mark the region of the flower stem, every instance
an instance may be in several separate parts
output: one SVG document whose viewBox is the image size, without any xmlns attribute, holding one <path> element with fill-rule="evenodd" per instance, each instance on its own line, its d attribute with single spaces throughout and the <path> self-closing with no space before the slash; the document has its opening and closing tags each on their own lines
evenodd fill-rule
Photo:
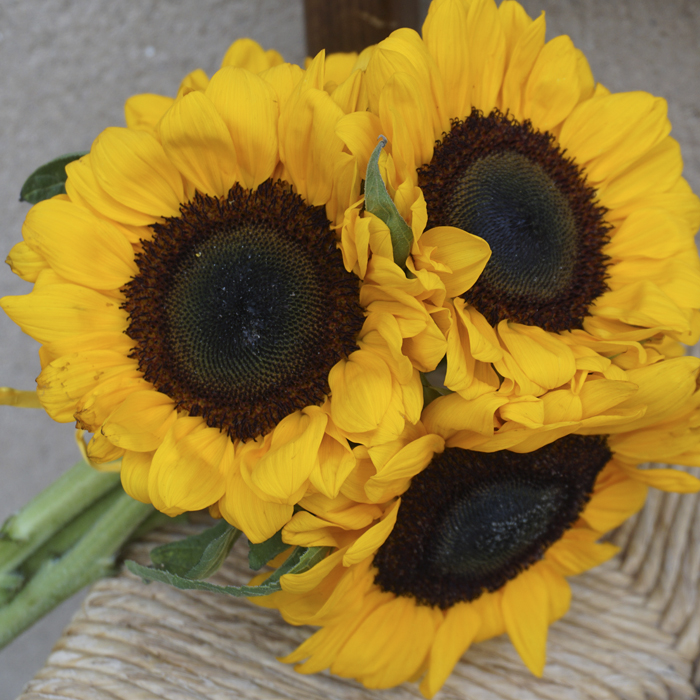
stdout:
<svg viewBox="0 0 700 700">
<path fill-rule="evenodd" d="M 59 559 L 45 561 L 36 574 L 13 599 L 10 603 L 0 608 L 0 649 L 7 644 L 58 604 L 85 586 L 100 578 L 113 573 L 116 557 L 122 546 L 145 519 L 155 511 L 151 505 L 140 503 L 121 491 L 114 499 L 95 523 L 74 546 Z M 77 511 L 73 506 L 70 510 L 74 516 Z"/>
<path fill-rule="evenodd" d="M 4 541 L 0 541 L 0 574 L 14 570 L 34 552 L 72 520 L 105 494 L 116 487 L 119 482 L 119 474 L 99 472 L 89 466 L 84 462 L 79 462 L 46 489 L 39 494 L 17 513 L 7 520 L 0 531 Z"/>
</svg>

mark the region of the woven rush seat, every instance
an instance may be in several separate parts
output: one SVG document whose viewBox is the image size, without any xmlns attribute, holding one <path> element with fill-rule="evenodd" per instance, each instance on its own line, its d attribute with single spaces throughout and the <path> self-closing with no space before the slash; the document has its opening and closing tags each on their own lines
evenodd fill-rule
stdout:
<svg viewBox="0 0 700 700">
<path fill-rule="evenodd" d="M 436 697 L 442 700 L 595 700 L 692 700 L 699 697 L 700 613 L 698 598 L 700 571 L 700 496 L 651 492 L 644 510 L 615 533 L 613 541 L 623 549 L 618 557 L 593 571 L 572 579 L 572 606 L 567 616 L 550 627 L 546 668 L 542 680 L 530 675 L 505 635 L 470 648 Z M 355 682 L 327 674 L 301 675 L 275 659 L 292 651 L 312 630 L 284 624 L 277 612 L 255 606 L 244 599 L 198 591 L 181 591 L 156 582 L 146 585 L 126 571 L 115 578 L 97 582 L 55 646 L 43 669 L 34 677 L 18 700 L 156 700 L 208 700 L 294 698 L 329 700 L 401 700 L 421 697 L 416 686 L 407 684 L 391 690 L 369 691 Z M 155 533 L 133 546 L 126 556 L 147 564 L 149 548 L 198 531 L 198 525 L 184 525 Z M 212 581 L 231 586 L 246 582 L 250 574 L 241 542 Z"/>
</svg>

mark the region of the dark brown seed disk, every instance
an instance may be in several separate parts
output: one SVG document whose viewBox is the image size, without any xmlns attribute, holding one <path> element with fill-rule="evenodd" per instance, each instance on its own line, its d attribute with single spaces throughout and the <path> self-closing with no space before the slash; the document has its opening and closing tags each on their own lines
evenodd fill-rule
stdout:
<svg viewBox="0 0 700 700">
<path fill-rule="evenodd" d="M 136 343 L 133 353 L 145 378 L 191 416 L 202 416 L 210 427 L 218 427 L 232 438 L 248 439 L 268 432 L 285 416 L 308 405 L 321 405 L 329 391 L 327 376 L 334 363 L 353 352 L 365 316 L 359 302 L 359 279 L 346 271 L 323 207 L 309 207 L 286 183 L 266 181 L 254 192 L 235 185 L 225 199 L 199 195 L 181 208 L 181 215 L 153 226 L 153 240 L 143 242 L 143 252 L 137 255 L 138 275 L 124 287 L 130 322 L 127 333 Z"/>
<path fill-rule="evenodd" d="M 569 435 L 530 453 L 519 454 L 508 450 L 486 454 L 452 447 L 435 456 L 427 468 L 415 477 L 402 499 L 397 520 L 392 532 L 375 556 L 373 563 L 377 570 L 374 582 L 383 590 L 414 598 L 418 603 L 446 609 L 459 602 L 475 600 L 485 591 L 495 591 L 542 558 L 544 554 L 576 521 L 591 495 L 597 476 L 612 456 L 605 437 Z"/>
<path fill-rule="evenodd" d="M 444 225 L 455 226 L 485 239 L 492 249 L 492 255 L 480 279 L 463 296 L 494 325 L 503 319 L 543 328 L 555 332 L 580 328 L 594 300 L 607 290 L 606 282 L 608 257 L 602 252 L 610 230 L 604 219 L 605 209 L 597 205 L 595 189 L 587 185 L 584 171 L 560 150 L 551 134 L 535 130 L 529 121 L 519 122 L 497 111 L 485 116 L 476 109 L 465 120 L 453 120 L 451 130 L 436 146 L 431 162 L 419 170 L 419 183 L 424 193 L 429 217 L 428 227 Z"/>
</svg>

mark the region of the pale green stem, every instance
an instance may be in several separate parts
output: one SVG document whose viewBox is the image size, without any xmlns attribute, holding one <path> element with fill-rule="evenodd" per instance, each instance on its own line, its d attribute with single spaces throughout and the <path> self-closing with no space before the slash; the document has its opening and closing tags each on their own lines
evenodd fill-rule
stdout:
<svg viewBox="0 0 700 700">
<path fill-rule="evenodd" d="M 78 542 L 94 525 L 106 510 L 110 508 L 123 494 L 122 488 L 114 488 L 67 524 L 23 562 L 18 570 L 28 580 L 37 573 L 46 560 L 53 559 L 60 557 Z"/>
<path fill-rule="evenodd" d="M 6 521 L 0 532 L 4 540 L 0 540 L 0 574 L 14 570 L 36 550 L 76 517 L 109 491 L 116 487 L 120 480 L 119 473 L 107 473 L 96 471 L 84 462 L 79 462 L 46 489 L 39 494 L 16 514 Z"/>
<path fill-rule="evenodd" d="M 46 561 L 36 574 L 14 598 L 10 603 L 0 609 L 0 649 L 61 602 L 92 582 L 113 572 L 116 557 L 122 546 L 145 519 L 154 512 L 151 505 L 141 503 L 122 493 L 111 505 L 80 540 L 60 559 Z"/>
</svg>

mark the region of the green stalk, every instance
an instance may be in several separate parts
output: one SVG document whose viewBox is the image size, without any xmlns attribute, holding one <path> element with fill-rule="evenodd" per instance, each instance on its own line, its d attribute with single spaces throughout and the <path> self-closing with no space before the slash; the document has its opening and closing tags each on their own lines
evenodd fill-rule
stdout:
<svg viewBox="0 0 700 700">
<path fill-rule="evenodd" d="M 14 598 L 10 603 L 0 609 L 0 649 L 6 645 L 57 605 L 87 585 L 114 572 L 115 560 L 121 548 L 143 521 L 153 513 L 153 506 L 138 502 L 121 491 L 104 513 L 75 545 L 59 559 L 45 561 L 36 574 Z M 77 509 L 72 505 L 71 511 L 75 513 Z"/>
<path fill-rule="evenodd" d="M 94 525 L 105 511 L 111 507 L 121 496 L 124 492 L 119 488 L 114 488 L 71 521 L 41 546 L 20 565 L 19 571 L 27 580 L 32 578 L 40 569 L 45 561 L 60 557 L 76 544 Z"/>
<path fill-rule="evenodd" d="M 116 487 L 120 480 L 119 473 L 107 473 L 96 471 L 84 462 L 79 462 L 52 484 L 33 499 L 17 513 L 7 520 L 0 531 L 5 540 L 0 540 L 0 574 L 11 572 L 19 566 L 40 547 L 70 522 L 108 492 Z"/>
</svg>

